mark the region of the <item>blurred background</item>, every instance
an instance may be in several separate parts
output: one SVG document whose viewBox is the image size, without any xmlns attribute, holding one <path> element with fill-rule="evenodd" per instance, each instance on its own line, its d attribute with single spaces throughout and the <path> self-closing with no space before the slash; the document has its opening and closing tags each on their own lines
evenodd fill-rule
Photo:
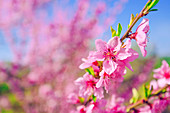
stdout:
<svg viewBox="0 0 170 113">
<path fill-rule="evenodd" d="M 67 97 L 71 92 L 75 91 L 74 85 L 74 81 L 78 76 L 82 76 L 84 72 L 77 67 L 82 63 L 81 58 L 87 57 L 89 51 L 95 49 L 94 40 L 99 38 L 108 41 L 111 37 L 110 25 L 116 30 L 118 22 L 123 26 L 122 35 L 126 32 L 130 19 L 131 13 L 135 14 L 140 12 L 140 11 L 148 0 L 139 0 L 141 1 L 133 0 L 1 0 L 0 3 L 0 79 L 0 111 L 4 113 L 63 113 L 70 112 L 68 111 L 74 107 L 68 104 Z M 170 31 L 170 10 L 169 8 L 170 0 L 160 0 L 156 7 L 159 11 L 153 12 L 146 16 L 150 21 L 150 25 L 149 40 L 147 48 L 148 54 L 146 58 L 140 56 L 132 65 L 135 71 L 133 72 L 128 71 L 124 81 L 120 86 L 121 88 L 117 93 L 128 101 L 132 94 L 127 95 L 127 91 L 131 91 L 133 87 L 134 87 L 140 90 L 140 87 L 143 83 L 148 82 L 152 79 L 152 69 L 160 67 L 162 59 L 165 59 L 170 65 L 170 53 L 169 49 L 170 37 L 169 33 Z M 134 41 L 134 49 L 139 52 L 139 49 Z M 142 20 L 140 20 L 133 29 L 134 32 Z"/>
</svg>

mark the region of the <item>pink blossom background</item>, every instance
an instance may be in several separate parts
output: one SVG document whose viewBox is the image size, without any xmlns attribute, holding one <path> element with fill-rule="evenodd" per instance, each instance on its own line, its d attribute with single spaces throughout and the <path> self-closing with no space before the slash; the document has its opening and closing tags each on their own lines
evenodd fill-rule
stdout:
<svg viewBox="0 0 170 113">
<path fill-rule="evenodd" d="M 87 56 L 89 50 L 94 49 L 94 39 L 108 36 L 105 40 L 109 39 L 112 33 L 104 34 L 108 32 L 109 27 L 115 23 L 120 18 L 117 18 L 123 10 L 128 1 L 129 0 L 116 0 L 118 1 L 110 0 L 106 1 L 102 0 L 96 1 L 98 0 L 62 0 L 64 1 L 56 0 L 2 0 L 0 3 L 0 35 L 6 43 L 6 48 L 8 48 L 7 53 L 3 52 L 2 57 L 5 53 L 9 60 L 1 60 L 0 65 L 0 87 L 5 90 L 0 90 L 0 108 L 1 112 L 10 113 L 10 112 L 25 113 L 59 113 L 57 112 L 66 113 L 74 106 L 70 106 L 67 101 L 67 96 L 76 89 L 73 83 L 74 79 L 86 72 L 80 70 L 78 67 L 82 61 L 81 58 Z M 132 73 L 129 72 L 125 81 L 122 85 L 123 89 L 120 89 L 117 93 L 127 99 L 126 101 L 130 98 L 131 94 L 126 95 L 126 91 L 130 91 L 134 87 L 139 87 L 142 83 L 147 81 L 150 77 L 151 71 L 155 64 L 156 59 L 154 55 L 145 59 L 139 59 L 134 63 L 136 70 Z"/>
</svg>

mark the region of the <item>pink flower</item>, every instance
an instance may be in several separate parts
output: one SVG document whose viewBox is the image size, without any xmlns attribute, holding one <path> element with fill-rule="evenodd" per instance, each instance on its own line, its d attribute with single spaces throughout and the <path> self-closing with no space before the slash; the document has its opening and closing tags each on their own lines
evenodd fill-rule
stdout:
<svg viewBox="0 0 170 113">
<path fill-rule="evenodd" d="M 98 80 L 93 77 L 93 76 L 88 74 L 87 72 L 86 74 L 83 75 L 85 76 L 78 78 L 75 82 L 75 84 L 79 86 L 79 95 L 82 96 L 92 96 L 90 95 L 95 94 L 93 95 L 100 99 L 104 97 L 103 94 L 103 89 L 102 88 L 98 88 L 97 89 L 96 84 Z"/>
<path fill-rule="evenodd" d="M 156 73 L 152 76 L 155 76 L 153 77 L 159 79 L 158 82 L 159 86 L 160 84 L 164 84 L 162 87 L 166 84 L 170 84 L 170 70 L 169 65 L 164 59 L 162 62 L 162 66 L 159 68 L 154 70 L 154 73 Z"/>
<path fill-rule="evenodd" d="M 168 101 L 164 99 L 160 99 L 162 100 L 159 99 L 157 100 L 155 100 L 152 106 L 152 113 L 162 113 L 166 108 L 168 104 Z"/>
<path fill-rule="evenodd" d="M 68 102 L 69 103 L 76 104 L 80 103 L 80 101 L 77 94 L 76 93 L 72 93 L 68 95 L 67 103 Z"/>
<path fill-rule="evenodd" d="M 125 112 L 126 110 L 124 105 L 123 107 L 122 103 L 124 102 L 124 99 L 122 98 L 117 98 L 115 97 L 117 96 L 113 95 L 110 102 L 109 102 L 107 110 L 107 113 L 127 113 Z"/>
<path fill-rule="evenodd" d="M 128 67 L 132 72 L 133 70 L 129 62 L 131 62 L 135 60 L 137 57 L 138 59 L 138 55 L 139 56 L 137 52 L 132 49 L 131 48 L 131 40 L 129 39 L 128 38 L 124 44 L 122 49 L 128 53 L 130 54 L 130 56 L 123 60 L 120 61 L 122 62 L 118 64 L 121 65 L 122 68 L 124 63 L 124 66 Z M 122 69 L 120 70 L 118 71 L 125 71 Z"/>
<path fill-rule="evenodd" d="M 109 87 L 111 87 L 112 88 L 110 83 L 112 82 L 110 81 L 117 82 L 122 82 L 123 80 L 122 74 L 123 76 L 126 72 L 125 68 L 121 66 L 118 66 L 115 72 L 111 74 L 110 75 L 105 72 L 104 71 L 103 69 L 100 73 L 100 78 L 96 85 L 97 89 L 98 88 L 102 86 L 104 86 L 107 93 L 108 93 Z"/>
<path fill-rule="evenodd" d="M 117 37 L 114 37 L 108 41 L 108 43 L 105 42 L 99 39 L 95 41 L 97 51 L 93 54 L 93 57 L 98 61 L 103 61 L 103 70 L 108 74 L 110 74 L 114 72 L 119 64 L 119 62 L 124 62 L 125 65 L 129 63 L 134 56 L 133 55 L 134 53 L 130 50 L 129 49 L 131 48 L 125 48 L 121 47 L 121 43 L 119 37 L 115 36 Z"/>
<path fill-rule="evenodd" d="M 77 109 L 78 113 L 92 113 L 92 112 L 94 105 L 92 104 L 88 106 L 87 107 L 83 105 L 77 107 Z"/>
<path fill-rule="evenodd" d="M 48 95 L 49 97 L 49 95 L 52 91 L 52 89 L 50 85 L 48 84 L 43 84 L 45 85 L 41 85 L 39 89 L 39 95 L 40 97 L 45 99 L 45 97 L 46 99 Z"/>
<path fill-rule="evenodd" d="M 150 28 L 149 25 L 149 20 L 147 19 L 143 19 L 139 26 L 138 27 L 136 31 L 136 33 L 135 40 L 136 40 L 139 47 L 143 56 L 145 57 L 147 53 L 147 50 L 146 52 L 145 48 L 147 44 L 147 34 Z"/>
<path fill-rule="evenodd" d="M 89 67 L 93 65 L 97 65 L 97 63 L 95 62 L 97 62 L 95 58 L 93 56 L 94 52 L 92 51 L 90 52 L 89 53 L 89 57 L 88 55 L 87 59 L 82 58 L 82 62 L 83 61 L 85 62 L 83 63 L 79 66 L 80 69 L 84 69 Z"/>
</svg>

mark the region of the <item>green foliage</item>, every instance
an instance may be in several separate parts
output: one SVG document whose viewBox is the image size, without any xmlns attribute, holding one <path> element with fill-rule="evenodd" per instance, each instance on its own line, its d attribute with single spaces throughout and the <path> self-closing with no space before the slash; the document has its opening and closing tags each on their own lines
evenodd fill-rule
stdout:
<svg viewBox="0 0 170 113">
<path fill-rule="evenodd" d="M 132 13 L 131 15 L 130 22 L 128 25 L 128 28 L 132 25 L 133 21 L 137 18 L 138 14 L 138 12 L 135 17 Z"/>
<path fill-rule="evenodd" d="M 150 85 L 146 83 L 146 84 L 143 85 L 144 90 L 144 94 L 145 98 L 146 99 L 150 97 L 153 90 L 153 86 L 152 85 L 150 90 Z"/>
<path fill-rule="evenodd" d="M 119 22 L 117 29 L 116 36 L 120 36 L 122 29 L 122 27 L 120 23 Z"/>
<path fill-rule="evenodd" d="M 139 94 L 137 90 L 135 89 L 137 88 L 133 88 L 132 90 L 133 96 L 130 100 L 130 104 L 135 103 L 137 102 L 139 98 Z"/>
<path fill-rule="evenodd" d="M 8 84 L 4 83 L 3 83 L 1 84 L 0 85 L 0 95 L 6 93 L 8 93 L 10 89 L 9 90 Z"/>
<path fill-rule="evenodd" d="M 97 99 L 96 96 L 92 95 L 92 98 L 95 103 Z"/>
<path fill-rule="evenodd" d="M 88 67 L 90 68 L 86 68 L 85 71 L 89 73 L 91 75 L 95 76 L 94 71 L 92 67 Z"/>
<path fill-rule="evenodd" d="M 150 0 L 145 6 L 146 9 L 152 2 L 152 0 Z"/>
<path fill-rule="evenodd" d="M 153 1 L 152 1 L 148 7 L 150 9 L 154 7 L 159 1 L 160 0 L 155 0 Z"/>
<path fill-rule="evenodd" d="M 15 113 L 13 111 L 9 109 L 10 110 L 3 109 L 2 108 L 1 113 Z"/>
<path fill-rule="evenodd" d="M 113 29 L 111 25 L 111 27 L 112 37 L 117 36 L 121 37 L 120 36 L 122 29 L 122 27 L 120 23 L 119 23 L 117 27 L 117 33 L 116 30 Z"/>
<path fill-rule="evenodd" d="M 149 10 L 149 12 L 154 11 L 158 11 L 158 9 L 153 9 Z"/>
<path fill-rule="evenodd" d="M 78 97 L 81 104 L 82 103 L 83 104 L 85 99 L 82 97 Z"/>
<path fill-rule="evenodd" d="M 112 27 L 111 25 L 111 27 L 112 37 L 116 36 L 116 32 Z"/>
</svg>

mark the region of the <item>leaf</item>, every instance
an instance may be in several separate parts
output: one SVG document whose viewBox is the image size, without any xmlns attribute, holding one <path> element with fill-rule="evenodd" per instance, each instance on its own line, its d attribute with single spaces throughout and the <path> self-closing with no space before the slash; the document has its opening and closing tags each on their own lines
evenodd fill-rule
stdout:
<svg viewBox="0 0 170 113">
<path fill-rule="evenodd" d="M 82 103 L 83 104 L 85 99 L 82 97 L 78 97 L 81 104 Z"/>
<path fill-rule="evenodd" d="M 153 9 L 149 10 L 149 12 L 154 11 L 158 11 L 158 9 Z"/>
<path fill-rule="evenodd" d="M 92 95 L 92 98 L 95 103 L 97 99 L 96 96 Z"/>
<path fill-rule="evenodd" d="M 152 84 L 151 89 L 148 90 L 148 97 L 150 97 L 153 90 L 153 86 Z"/>
<path fill-rule="evenodd" d="M 119 22 L 117 29 L 117 31 L 116 36 L 120 36 L 122 29 L 122 27 L 120 23 Z"/>
<path fill-rule="evenodd" d="M 151 0 L 145 5 L 145 9 L 146 8 L 151 4 L 152 0 Z"/>
<path fill-rule="evenodd" d="M 112 27 L 111 25 L 111 27 L 112 37 L 116 36 L 116 32 Z"/>
<path fill-rule="evenodd" d="M 163 88 L 162 93 L 165 93 L 166 91 L 166 89 L 164 89 Z"/>
<path fill-rule="evenodd" d="M 137 92 L 136 88 L 133 88 L 132 90 L 133 96 L 130 100 L 130 104 L 134 103 L 138 101 L 139 97 L 138 90 Z"/>
<path fill-rule="evenodd" d="M 150 90 L 149 85 L 147 82 L 145 85 L 144 83 L 144 93 L 145 99 L 146 99 L 151 96 L 152 90 L 153 90 L 153 86 L 152 85 Z"/>
<path fill-rule="evenodd" d="M 3 94 L 9 92 L 10 88 L 9 90 L 8 84 L 4 83 L 3 83 L 1 84 L 0 85 L 0 94 Z"/>
<path fill-rule="evenodd" d="M 160 0 L 156 0 L 152 1 L 152 3 L 147 7 L 150 9 L 154 7 L 159 1 Z"/>
<path fill-rule="evenodd" d="M 131 13 L 130 23 L 128 24 L 128 28 L 129 28 L 131 24 L 132 24 L 134 19 L 134 15 L 132 14 Z"/>
<path fill-rule="evenodd" d="M 94 71 L 92 67 L 88 67 L 90 68 L 86 68 L 85 71 L 89 73 L 91 75 L 95 76 Z"/>
<path fill-rule="evenodd" d="M 128 25 L 128 28 L 132 25 L 133 21 L 137 18 L 138 14 L 138 12 L 135 17 L 132 13 L 131 15 L 130 22 Z"/>
</svg>

